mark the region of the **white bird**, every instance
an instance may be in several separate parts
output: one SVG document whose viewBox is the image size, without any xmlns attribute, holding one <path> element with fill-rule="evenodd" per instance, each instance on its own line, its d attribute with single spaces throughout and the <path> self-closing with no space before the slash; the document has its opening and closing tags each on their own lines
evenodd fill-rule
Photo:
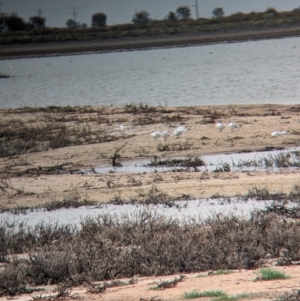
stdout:
<svg viewBox="0 0 300 301">
<path fill-rule="evenodd" d="M 231 131 L 235 131 L 233 130 L 238 129 L 240 128 L 240 125 L 236 123 L 231 121 L 232 122 L 229 122 L 228 126 L 230 127 Z"/>
<path fill-rule="evenodd" d="M 187 130 L 189 129 L 185 126 L 180 126 L 171 133 L 174 134 L 177 138 Z"/>
<path fill-rule="evenodd" d="M 216 128 L 219 129 L 220 133 L 226 126 L 226 125 L 220 121 L 218 121 L 215 125 Z"/>
<path fill-rule="evenodd" d="M 287 131 L 283 131 L 279 132 L 280 131 L 275 131 L 271 133 L 272 138 L 273 137 L 276 137 L 281 136 L 287 133 Z"/>
<path fill-rule="evenodd" d="M 132 127 L 128 126 L 125 126 L 121 124 L 119 124 L 118 123 L 117 128 L 118 129 L 114 130 L 122 134 L 123 135 L 125 135 L 130 134 L 128 133 L 132 131 Z"/>
<path fill-rule="evenodd" d="M 161 133 L 160 133 L 156 131 L 152 131 L 151 134 L 151 135 L 155 140 L 155 141 L 159 138 L 161 137 Z"/>
<path fill-rule="evenodd" d="M 164 131 L 160 132 L 160 136 L 163 137 L 165 142 L 166 142 L 167 138 L 171 135 L 170 134 L 168 131 L 162 130 Z"/>
<path fill-rule="evenodd" d="M 124 131 L 126 128 L 124 125 L 120 124 L 118 124 L 118 127 L 119 131 Z"/>
</svg>

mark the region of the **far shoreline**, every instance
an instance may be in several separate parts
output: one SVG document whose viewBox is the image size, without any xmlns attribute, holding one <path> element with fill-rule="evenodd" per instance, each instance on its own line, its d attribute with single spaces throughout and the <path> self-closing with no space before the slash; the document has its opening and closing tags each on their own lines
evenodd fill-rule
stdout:
<svg viewBox="0 0 300 301">
<path fill-rule="evenodd" d="M 1 45 L 0 50 L 0 60 L 12 59 L 31 58 L 57 56 L 62 56 L 116 52 L 139 51 L 147 50 L 162 49 L 197 46 L 245 42 L 252 41 L 300 37 L 300 26 L 292 26 L 294 27 L 272 28 L 264 29 L 246 30 L 231 32 L 206 34 L 208 33 L 192 34 L 187 34 L 175 36 L 159 36 L 128 38 L 94 41 L 75 41 L 52 43 L 26 44 L 19 44 Z"/>
</svg>

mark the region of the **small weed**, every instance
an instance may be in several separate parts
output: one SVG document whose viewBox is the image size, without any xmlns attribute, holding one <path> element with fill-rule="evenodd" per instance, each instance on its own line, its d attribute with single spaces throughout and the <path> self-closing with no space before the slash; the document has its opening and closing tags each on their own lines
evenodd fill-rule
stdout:
<svg viewBox="0 0 300 301">
<path fill-rule="evenodd" d="M 220 297 L 227 296 L 225 292 L 218 290 L 210 290 L 212 291 L 207 291 L 199 292 L 195 291 L 189 292 L 184 293 L 183 298 L 188 299 L 200 298 L 207 297 Z"/>
<path fill-rule="evenodd" d="M 152 286 L 154 287 L 150 287 L 149 290 L 153 290 L 154 291 L 159 290 L 161 289 L 157 286 Z"/>
<path fill-rule="evenodd" d="M 262 280 L 269 281 L 267 280 L 283 279 L 287 279 L 292 278 L 288 275 L 287 275 L 283 272 L 271 269 L 261 269 L 259 272 L 259 279 Z"/>
<path fill-rule="evenodd" d="M 185 277 L 186 276 L 182 275 L 178 278 L 176 278 L 172 280 L 167 281 L 163 281 L 156 286 L 160 289 L 171 288 L 172 288 L 176 286 L 179 282 L 183 281 L 183 277 L 184 279 Z"/>
<path fill-rule="evenodd" d="M 212 172 L 230 172 L 231 170 L 230 164 L 226 162 L 221 162 L 221 166 L 220 167 L 216 167 L 216 169 Z"/>
<path fill-rule="evenodd" d="M 233 273 L 233 271 L 225 269 L 221 269 L 216 271 L 212 274 L 215 275 L 220 275 L 229 274 Z"/>
<path fill-rule="evenodd" d="M 157 146 L 157 151 L 163 152 L 165 151 L 169 151 L 171 150 L 171 146 L 169 144 L 165 144 L 159 143 Z"/>
<path fill-rule="evenodd" d="M 239 294 L 231 296 L 228 296 L 226 293 L 222 296 L 220 296 L 211 300 L 212 301 L 234 301 L 246 298 L 249 298 L 249 294 Z"/>
</svg>

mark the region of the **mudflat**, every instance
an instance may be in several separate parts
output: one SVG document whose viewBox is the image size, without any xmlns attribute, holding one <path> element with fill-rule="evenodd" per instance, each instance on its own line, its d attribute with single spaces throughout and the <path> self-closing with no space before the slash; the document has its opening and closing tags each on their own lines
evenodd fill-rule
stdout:
<svg viewBox="0 0 300 301">
<path fill-rule="evenodd" d="M 76 197 L 79 201 L 92 200 L 98 203 L 109 202 L 116 197 L 126 201 L 149 192 L 153 187 L 175 199 L 186 198 L 206 198 L 216 195 L 229 196 L 244 195 L 253 187 L 265 187 L 271 192 L 282 192 L 289 193 L 299 182 L 299 171 L 295 168 L 291 169 L 285 168 L 276 171 L 272 168 L 263 171 L 258 169 L 250 172 L 238 171 L 206 171 L 200 170 L 192 164 L 188 167 L 162 172 L 118 172 L 118 168 L 112 168 L 113 160 L 115 165 L 144 160 L 150 162 L 178 158 L 190 158 L 191 162 L 209 154 L 233 154 L 237 152 L 255 151 L 273 149 L 289 149 L 299 146 L 300 125 L 299 120 L 300 105 L 270 105 L 259 105 L 200 106 L 196 107 L 153 107 L 145 105 L 131 105 L 124 107 L 63 107 L 4 109 L 0 111 L 3 144 L 0 162 L 0 209 L 37 206 L 53 200 L 63 200 L 70 197 Z M 165 140 L 161 137 L 156 141 L 151 135 L 151 131 L 160 131 L 165 130 L 171 132 L 181 124 L 189 127 L 179 138 L 172 134 Z M 214 124 L 219 120 L 227 124 L 232 120 L 241 126 L 237 129 L 232 130 L 227 126 L 220 132 Z M 101 166 L 107 166 L 112 171 L 104 174 L 95 173 L 94 169 Z M 287 132 L 279 137 L 270 136 L 273 131 Z M 121 124 L 125 127 L 121 130 L 117 124 Z"/>
</svg>

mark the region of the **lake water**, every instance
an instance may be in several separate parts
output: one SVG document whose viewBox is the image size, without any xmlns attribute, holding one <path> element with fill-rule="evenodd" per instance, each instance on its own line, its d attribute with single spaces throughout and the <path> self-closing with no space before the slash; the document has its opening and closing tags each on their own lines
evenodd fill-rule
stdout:
<svg viewBox="0 0 300 301">
<path fill-rule="evenodd" d="M 264 104 L 268 103 L 287 104 L 299 103 L 300 96 L 300 38 L 281 39 L 188 47 L 139 51 L 107 53 L 84 55 L 8 60 L 0 60 L 0 73 L 4 73 L 14 76 L 8 79 L 0 79 L 0 108 L 14 108 L 27 106 L 38 107 L 55 105 L 60 106 L 90 105 L 95 106 L 109 105 L 120 106 L 132 103 L 143 103 L 155 106 L 159 105 L 178 106 L 210 105 L 231 104 Z"/>
</svg>

